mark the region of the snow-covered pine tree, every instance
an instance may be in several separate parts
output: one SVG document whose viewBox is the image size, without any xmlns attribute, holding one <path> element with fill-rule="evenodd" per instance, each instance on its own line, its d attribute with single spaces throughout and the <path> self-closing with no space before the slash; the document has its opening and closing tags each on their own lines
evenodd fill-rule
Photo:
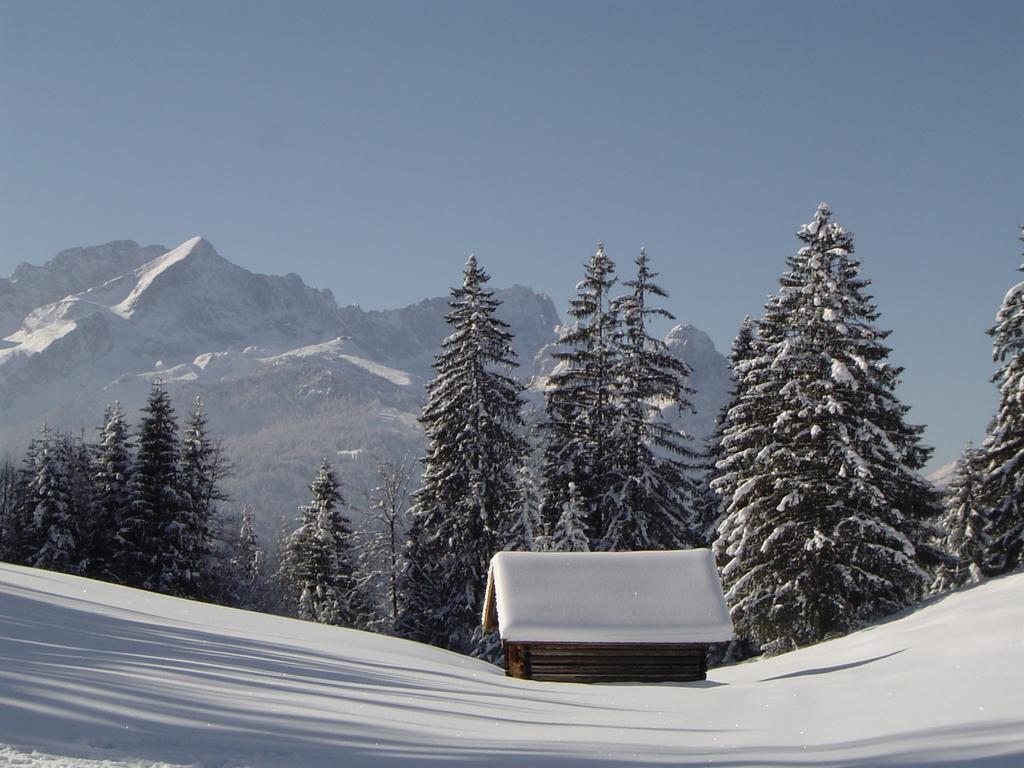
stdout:
<svg viewBox="0 0 1024 768">
<path fill-rule="evenodd" d="M 612 302 L 611 290 L 615 283 L 614 264 L 600 244 L 585 268 L 584 278 L 577 286 L 577 296 L 573 299 L 568 313 L 576 322 L 560 334 L 554 356 L 558 365 L 549 377 L 545 391 L 545 419 L 541 425 L 544 441 L 542 518 L 547 532 L 553 531 L 569 500 L 569 483 L 574 484 L 590 547 L 597 548 L 603 541 L 614 501 L 610 491 L 617 483 L 613 458 L 618 452 L 614 443 L 620 414 L 614 391 L 615 375 L 620 362 L 621 334 L 620 322 Z"/>
<path fill-rule="evenodd" d="M 300 526 L 287 539 L 281 567 L 283 580 L 287 586 L 292 609 L 298 617 L 322 623 L 343 626 L 354 626 L 359 608 L 353 604 L 355 576 L 353 554 L 351 548 L 352 532 L 350 523 L 343 511 L 344 500 L 340 492 L 338 480 L 330 463 L 324 459 L 310 488 L 312 502 L 300 510 L 301 518 Z"/>
<path fill-rule="evenodd" d="M 507 530 L 516 505 L 516 473 L 527 449 L 522 434 L 522 387 L 507 374 L 517 365 L 507 324 L 494 315 L 500 303 L 486 286 L 489 277 L 472 255 L 467 262 L 461 287 L 452 289 L 447 322 L 452 330 L 434 361 L 435 377 L 427 387 L 428 400 L 421 418 L 428 441 L 422 486 L 414 495 L 413 522 L 406 551 L 407 569 L 404 574 L 399 619 L 400 632 L 408 637 L 465 653 L 485 652 L 478 628 L 490 558 L 500 549 L 502 532 Z"/>
<path fill-rule="evenodd" d="M 517 499 L 514 512 L 509 519 L 507 528 L 501 536 L 501 549 L 509 551 L 525 551 L 542 550 L 547 547 L 543 538 L 540 517 L 540 497 L 533 469 L 524 462 L 517 474 Z"/>
<path fill-rule="evenodd" d="M 173 566 L 173 575 L 165 586 L 165 591 L 184 596 L 206 599 L 216 599 L 228 579 L 227 574 L 228 547 L 224 538 L 217 503 L 228 498 L 220 487 L 220 482 L 229 472 L 220 447 L 211 440 L 208 433 L 208 422 L 201 398 L 196 397 L 187 423 L 182 434 L 178 473 L 179 517 L 166 530 L 176 543 L 176 550 L 180 559 Z"/>
<path fill-rule="evenodd" d="M 237 607 L 249 610 L 262 610 L 266 607 L 265 602 L 266 595 L 265 554 L 261 548 L 255 528 L 252 505 L 245 505 L 242 510 L 239 528 L 231 563 L 234 576 L 233 603 Z"/>
<path fill-rule="evenodd" d="M 77 436 L 66 434 L 59 435 L 57 449 L 65 470 L 68 497 L 70 501 L 69 510 L 74 529 L 77 533 L 77 562 L 73 569 L 73 573 L 86 573 L 92 556 L 90 529 L 96 514 L 95 455 L 96 447 L 85 442 L 84 432 Z"/>
<path fill-rule="evenodd" d="M 36 501 L 31 489 L 35 477 L 40 448 L 40 440 L 37 436 L 31 440 L 19 462 L 15 465 L 9 513 L 4 525 L 4 550 L 2 559 L 7 562 L 25 565 L 30 565 L 30 559 L 38 548 L 33 521 L 33 517 Z"/>
<path fill-rule="evenodd" d="M 1000 401 L 997 413 L 989 426 L 983 448 L 980 496 L 991 522 L 991 543 L 986 558 L 985 570 L 991 576 L 1013 571 L 1024 565 L 1024 281 L 1011 288 L 1004 298 L 994 325 L 988 332 L 993 338 L 993 359 L 1001 364 L 992 379 L 999 387 Z"/>
<path fill-rule="evenodd" d="M 945 493 L 945 514 L 942 524 L 946 532 L 945 548 L 955 560 L 951 563 L 941 565 L 932 588 L 934 592 L 942 592 L 969 583 L 981 581 L 984 577 L 985 558 L 990 542 L 987 530 L 988 520 L 979 504 L 980 466 L 983 453 L 968 443 L 956 465 L 954 474 Z"/>
<path fill-rule="evenodd" d="M 726 451 L 744 450 L 740 471 L 724 485 L 734 491 L 716 549 L 734 621 L 740 631 L 770 652 L 812 643 L 848 631 L 919 600 L 931 579 L 928 569 L 940 562 L 937 494 L 917 472 L 931 452 L 919 444 L 921 428 L 905 424 L 906 407 L 893 394 L 901 369 L 888 363 L 889 350 L 882 342 L 888 334 L 874 326 L 879 314 L 865 290 L 869 282 L 859 277 L 860 263 L 853 258 L 853 235 L 829 220 L 832 212 L 822 203 L 812 221 L 797 233 L 803 244 L 780 280 L 780 292 L 769 300 L 759 330 L 760 355 L 749 364 L 745 382 L 747 414 L 741 421 L 733 417 L 723 442 Z"/>
<path fill-rule="evenodd" d="M 94 484 L 96 496 L 93 515 L 89 523 L 87 532 L 89 556 L 87 572 L 91 577 L 112 581 L 120 581 L 115 560 L 118 544 L 117 535 L 124 520 L 131 512 L 131 495 L 130 486 L 132 459 L 132 445 L 129 438 L 127 422 L 119 403 L 115 402 L 105 410 L 103 426 L 99 428 L 100 436 L 96 450 Z"/>
<path fill-rule="evenodd" d="M 586 531 L 585 518 L 585 511 L 574 483 L 569 483 L 568 496 L 551 534 L 550 550 L 558 552 L 590 552 L 589 541 Z"/>
<path fill-rule="evenodd" d="M 732 541 L 732 526 L 735 521 L 727 516 L 734 503 L 743 504 L 743 494 L 736 496 L 739 489 L 750 490 L 756 477 L 755 459 L 759 452 L 770 440 L 771 425 L 774 421 L 771 392 L 772 383 L 765 381 L 764 371 L 759 367 L 766 359 L 756 334 L 756 323 L 747 315 L 741 325 L 731 347 L 729 358 L 733 381 L 730 396 L 719 416 L 715 434 L 709 442 L 712 448 L 710 486 L 719 499 L 715 520 L 708 523 L 708 538 L 720 549 Z M 720 525 L 728 520 L 730 528 L 719 533 Z"/>
<path fill-rule="evenodd" d="M 178 470 L 179 448 L 178 429 L 170 397 L 161 380 L 157 379 L 152 382 L 150 393 L 142 410 L 136 440 L 136 453 L 131 470 L 130 490 L 131 500 L 130 509 L 122 519 L 117 538 L 116 568 L 121 581 L 126 585 L 158 591 L 175 590 L 181 582 L 180 565 L 183 561 L 177 530 L 181 513 Z"/>
<path fill-rule="evenodd" d="M 76 516 L 76 506 L 72 494 L 72 468 L 69 463 L 70 455 L 66 448 L 65 436 L 54 434 L 45 424 L 38 440 L 33 473 L 28 485 L 28 500 L 31 511 L 31 527 L 32 549 L 27 562 L 34 567 L 70 573 L 79 573 L 81 565 L 80 519 Z"/>
<path fill-rule="evenodd" d="M 0 561 L 14 563 L 18 562 L 18 542 L 20 538 L 19 521 L 17 514 L 18 507 L 17 480 L 18 474 L 16 461 L 8 454 L 4 454 L 0 460 Z"/>
<path fill-rule="evenodd" d="M 610 490 L 611 502 L 605 511 L 604 530 L 597 548 L 608 551 L 691 548 L 700 544 L 704 536 L 695 510 L 699 491 L 694 478 L 697 456 L 686 438 L 664 419 L 663 409 L 692 410 L 686 379 L 691 373 L 686 364 L 669 353 L 664 343 L 647 332 L 651 318 L 675 319 L 669 311 L 651 304 L 652 297 L 666 298 L 668 294 L 653 281 L 658 275 L 651 270 L 646 250 L 642 249 L 636 261 L 636 278 L 623 283 L 631 292 L 613 301 L 613 310 L 621 319 L 620 353 L 614 371 L 614 390 L 619 415 L 611 443 L 616 452 L 610 456 L 614 484 Z"/>
</svg>

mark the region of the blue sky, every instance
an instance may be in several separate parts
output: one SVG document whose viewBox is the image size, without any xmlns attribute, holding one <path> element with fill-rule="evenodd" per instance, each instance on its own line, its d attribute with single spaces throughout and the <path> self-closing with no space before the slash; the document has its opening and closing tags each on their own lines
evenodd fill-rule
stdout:
<svg viewBox="0 0 1024 768">
<path fill-rule="evenodd" d="M 646 245 L 679 318 L 703 328 L 725 350 L 745 313 L 757 314 L 797 243 L 792 233 L 827 199 L 839 221 L 852 230 L 905 380 L 900 392 L 942 463 L 955 457 L 965 439 L 980 439 L 997 402 L 985 332 L 1021 260 L 1016 228 L 1024 218 L 1024 2 L 944 2 L 460 2 L 0 2 L 0 275 L 24 261 L 40 263 L 63 248 L 127 238 L 172 246 L 196 233 L 208 237 L 224 256 L 254 271 L 300 273 L 309 284 L 332 288 L 339 302 L 392 308 L 447 291 L 472 251 L 500 285 L 523 283 L 551 294 L 562 312 L 598 239 L 626 273 L 638 248 Z"/>
</svg>

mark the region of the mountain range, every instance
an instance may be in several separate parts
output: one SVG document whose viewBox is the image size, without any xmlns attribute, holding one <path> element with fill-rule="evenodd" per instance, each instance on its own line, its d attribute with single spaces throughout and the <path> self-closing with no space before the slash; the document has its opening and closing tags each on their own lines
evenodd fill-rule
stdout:
<svg viewBox="0 0 1024 768">
<path fill-rule="evenodd" d="M 133 422 L 154 377 L 164 379 L 182 416 L 196 394 L 205 401 L 212 428 L 235 470 L 227 485 L 235 504 L 252 504 L 265 532 L 305 501 L 306 488 L 321 457 L 336 462 L 352 503 L 370 486 L 375 458 L 419 457 L 423 436 L 417 421 L 434 357 L 447 333 L 447 297 L 430 298 L 400 309 L 368 311 L 358 306 L 338 306 L 330 290 L 308 287 L 298 275 L 257 275 L 223 258 L 207 240 L 197 236 L 172 249 L 123 241 L 64 251 L 42 266 L 20 265 L 0 286 L 0 445 L 19 453 L 43 424 L 92 436 L 108 403 L 119 400 Z M 536 406 L 561 320 L 551 298 L 519 285 L 497 290 L 500 317 L 510 324 L 520 365 L 517 375 L 534 389 L 532 401 Z M 709 434 L 730 385 L 729 365 L 705 333 L 690 325 L 678 325 L 665 337 L 670 351 L 691 366 L 694 412 L 671 415 L 679 427 L 700 441 Z"/>
</svg>

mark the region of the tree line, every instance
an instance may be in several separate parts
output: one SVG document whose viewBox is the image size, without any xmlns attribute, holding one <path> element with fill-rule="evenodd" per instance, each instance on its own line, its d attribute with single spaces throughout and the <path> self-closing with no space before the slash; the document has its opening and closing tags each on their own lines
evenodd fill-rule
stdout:
<svg viewBox="0 0 1024 768">
<path fill-rule="evenodd" d="M 649 332 L 652 318 L 670 318 L 647 253 L 641 249 L 628 280 L 618 282 L 615 264 L 600 244 L 585 269 L 554 351 L 554 369 L 538 386 L 545 400 L 541 414 L 528 414 L 509 327 L 495 315 L 499 305 L 475 256 L 469 258 L 446 317 L 450 332 L 436 357 L 421 418 L 428 444 L 417 489 L 412 463 L 380 461 L 375 487 L 364 493 L 367 522 L 357 529 L 333 468 L 324 460 L 295 522 L 287 515 L 272 555 L 263 554 L 248 511 L 228 536 L 217 506 L 226 461 L 206 434 L 206 418 L 198 401 L 179 440 L 166 392 L 155 383 L 133 441 L 118 407 L 110 409 L 96 445 L 44 430 L 19 465 L 0 473 L 0 554 L 4 559 L 326 623 L 381 631 L 493 659 L 500 649 L 478 630 L 489 561 L 499 550 L 610 551 L 712 547 L 738 634 L 733 656 L 780 652 L 851 631 L 945 589 L 1020 568 L 1024 535 L 1024 426 L 1020 409 L 1024 391 L 1024 283 L 1007 293 L 993 330 L 1001 404 L 982 449 L 967 448 L 945 498 L 918 474 L 932 453 L 894 392 L 902 370 L 889 362 L 890 351 L 849 233 L 823 204 L 797 234 L 800 244 L 758 318 L 743 321 L 729 354 L 735 381 L 714 436 L 702 451 L 670 425 L 666 411 L 689 408 L 688 368 Z"/>
<path fill-rule="evenodd" d="M 225 498 L 218 485 L 229 469 L 218 444 L 211 440 L 201 399 L 197 399 L 183 429 L 179 430 L 169 395 L 160 382 L 154 382 L 135 432 L 131 433 L 124 412 L 116 402 L 107 409 L 96 442 L 45 427 L 30 444 L 20 463 L 7 457 L 0 470 L 0 559 L 95 578 L 183 597 L 231 603 L 238 597 L 232 593 L 236 544 L 226 536 L 217 504 Z"/>
</svg>

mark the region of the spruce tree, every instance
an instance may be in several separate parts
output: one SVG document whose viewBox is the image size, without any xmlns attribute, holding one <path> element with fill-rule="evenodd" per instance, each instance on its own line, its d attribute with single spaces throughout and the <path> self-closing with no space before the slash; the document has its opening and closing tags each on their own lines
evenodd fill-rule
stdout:
<svg viewBox="0 0 1024 768">
<path fill-rule="evenodd" d="M 407 637 L 466 653 L 483 653 L 487 647 L 480 637 L 479 618 L 490 560 L 502 545 L 502 536 L 515 512 L 517 491 L 516 474 L 524 455 L 521 386 L 507 374 L 517 365 L 507 324 L 494 316 L 500 303 L 486 286 L 489 278 L 472 255 L 467 262 L 461 287 L 453 288 L 446 321 L 452 329 L 433 365 L 437 375 L 427 386 L 428 399 L 421 418 L 428 440 L 422 487 L 414 495 L 413 522 L 405 555 L 409 565 L 404 575 L 399 619 L 400 631 Z"/>
<path fill-rule="evenodd" d="M 859 276 L 860 264 L 853 256 L 853 236 L 831 220 L 831 210 L 823 203 L 812 222 L 797 232 L 803 246 L 789 261 L 777 295 L 770 299 L 758 328 L 758 356 L 747 364 L 742 384 L 745 413 L 730 412 L 731 425 L 722 442 L 728 457 L 719 463 L 726 472 L 737 469 L 721 486 L 732 493 L 715 548 L 737 629 L 771 653 L 847 632 L 915 602 L 932 579 L 929 569 L 941 563 L 938 495 L 918 473 L 931 452 L 919 443 L 922 428 L 905 423 L 906 408 L 893 394 L 901 369 L 888 363 L 887 333 L 874 326 L 879 314 L 865 290 L 870 283 Z"/>
<path fill-rule="evenodd" d="M 88 532 L 90 557 L 88 565 L 88 576 L 117 582 L 121 580 L 117 571 L 116 556 L 118 549 L 117 535 L 124 521 L 131 513 L 131 484 L 132 446 L 128 433 L 128 426 L 119 403 L 115 403 L 106 409 L 96 452 L 94 480 L 96 500 Z"/>
<path fill-rule="evenodd" d="M 733 543 L 740 532 L 736 525 L 746 522 L 742 516 L 728 514 L 741 508 L 748 493 L 761 478 L 755 460 L 761 450 L 769 443 L 775 403 L 773 393 L 777 387 L 767 379 L 763 366 L 766 358 L 756 332 L 756 323 L 748 316 L 744 320 L 732 344 L 729 357 L 733 380 L 730 396 L 719 416 L 716 433 L 711 442 L 714 450 L 710 486 L 719 499 L 714 520 L 708 523 L 708 537 L 717 551 Z M 719 551 L 717 556 L 722 560 L 723 552 Z"/>
<path fill-rule="evenodd" d="M 250 610 L 263 610 L 266 606 L 266 594 L 265 555 L 260 545 L 255 528 L 252 505 L 245 505 L 242 510 L 238 534 L 231 563 L 234 576 L 234 593 L 232 602 L 237 607 Z"/>
<path fill-rule="evenodd" d="M 642 249 L 636 261 L 636 278 L 623 283 L 631 292 L 613 302 L 613 309 L 621 319 L 620 351 L 614 373 L 613 390 L 617 399 L 618 421 L 611 433 L 615 453 L 611 457 L 613 486 L 598 549 L 610 551 L 693 548 L 704 539 L 696 509 L 699 492 L 693 478 L 697 457 L 686 438 L 664 419 L 662 408 L 693 410 L 686 396 L 693 392 L 685 383 L 691 372 L 685 363 L 669 353 L 664 343 L 647 332 L 652 318 L 675 319 L 671 312 L 651 304 L 652 297 L 667 298 L 666 292 L 655 283 L 646 251 Z"/>
<path fill-rule="evenodd" d="M 354 598 L 355 575 L 351 524 L 343 512 L 344 500 L 340 492 L 338 480 L 330 463 L 324 460 L 310 486 L 311 502 L 300 510 L 301 518 L 299 527 L 287 539 L 281 565 L 283 580 L 287 586 L 291 608 L 299 618 L 338 626 L 353 626 L 358 618 L 359 608 Z"/>
<path fill-rule="evenodd" d="M 11 490 L 10 507 L 5 525 L 3 559 L 9 562 L 28 566 L 32 557 L 38 548 L 38 544 L 33 523 L 34 512 L 37 500 L 32 491 L 41 445 L 40 436 L 30 441 L 20 463 L 16 465 Z"/>
<path fill-rule="evenodd" d="M 540 517 L 540 503 L 539 492 L 532 468 L 525 463 L 519 469 L 517 475 L 516 502 L 514 510 L 508 521 L 508 525 L 501 538 L 501 549 L 509 551 L 531 551 L 545 548 Z"/>
<path fill-rule="evenodd" d="M 1004 298 L 994 325 L 989 332 L 993 339 L 993 359 L 1001 365 L 991 379 L 999 387 L 1000 399 L 997 413 L 989 426 L 983 447 L 980 496 L 991 522 L 991 544 L 986 557 L 985 570 L 991 576 L 1013 571 L 1024 565 L 1024 353 L 1024 281 L 1011 288 Z"/>
<path fill-rule="evenodd" d="M 945 495 L 945 514 L 941 524 L 946 532 L 945 548 L 954 559 L 951 563 L 941 565 L 932 591 L 939 592 L 982 580 L 990 541 L 987 530 L 988 520 L 979 503 L 980 466 L 982 453 L 968 443 L 956 465 L 955 471 Z"/>
<path fill-rule="evenodd" d="M 182 588 L 181 564 L 185 561 L 182 546 L 181 506 L 178 469 L 179 447 L 178 428 L 170 398 L 160 379 L 153 381 L 147 401 L 142 411 L 136 439 L 137 450 L 131 470 L 130 492 L 131 502 L 130 509 L 122 519 L 117 539 L 116 567 L 123 584 L 177 595 Z"/>
<path fill-rule="evenodd" d="M 586 530 L 585 513 L 575 483 L 569 483 L 568 497 L 556 522 L 551 534 L 551 543 L 550 550 L 558 552 L 585 552 L 590 551 L 589 541 Z"/>
<path fill-rule="evenodd" d="M 576 322 L 561 333 L 554 356 L 558 364 L 548 380 L 545 392 L 544 449 L 542 517 L 547 531 L 553 531 L 569 499 L 569 484 L 574 485 L 590 548 L 600 547 L 617 501 L 612 494 L 619 480 L 613 458 L 619 453 L 615 442 L 621 415 L 614 391 L 616 372 L 620 365 L 621 333 L 619 318 L 612 302 L 611 290 L 615 283 L 614 264 L 599 242 L 597 250 L 585 268 L 584 278 L 577 286 L 577 295 L 571 302 L 569 314 Z"/>
<path fill-rule="evenodd" d="M 31 513 L 30 533 L 32 542 L 27 564 L 40 568 L 70 573 L 79 573 L 81 565 L 80 521 L 75 512 L 75 504 L 72 492 L 70 457 L 64 438 L 56 435 L 45 425 L 39 439 L 31 478 L 28 484 L 28 502 Z"/>
<path fill-rule="evenodd" d="M 20 538 L 20 522 L 18 518 L 18 501 L 17 486 L 18 471 L 16 462 L 10 455 L 4 454 L 0 461 L 0 561 L 13 563 L 18 561 L 18 542 Z"/>
<path fill-rule="evenodd" d="M 177 543 L 176 549 L 180 559 L 173 565 L 174 585 L 171 591 L 180 595 L 208 599 L 216 598 L 221 586 L 228 580 L 224 560 L 229 557 L 223 536 L 217 503 L 228 499 L 220 487 L 220 481 L 227 475 L 228 469 L 219 446 L 213 443 L 208 434 L 208 421 L 200 398 L 196 397 L 182 436 L 178 472 L 179 513 L 171 529 Z"/>
</svg>

